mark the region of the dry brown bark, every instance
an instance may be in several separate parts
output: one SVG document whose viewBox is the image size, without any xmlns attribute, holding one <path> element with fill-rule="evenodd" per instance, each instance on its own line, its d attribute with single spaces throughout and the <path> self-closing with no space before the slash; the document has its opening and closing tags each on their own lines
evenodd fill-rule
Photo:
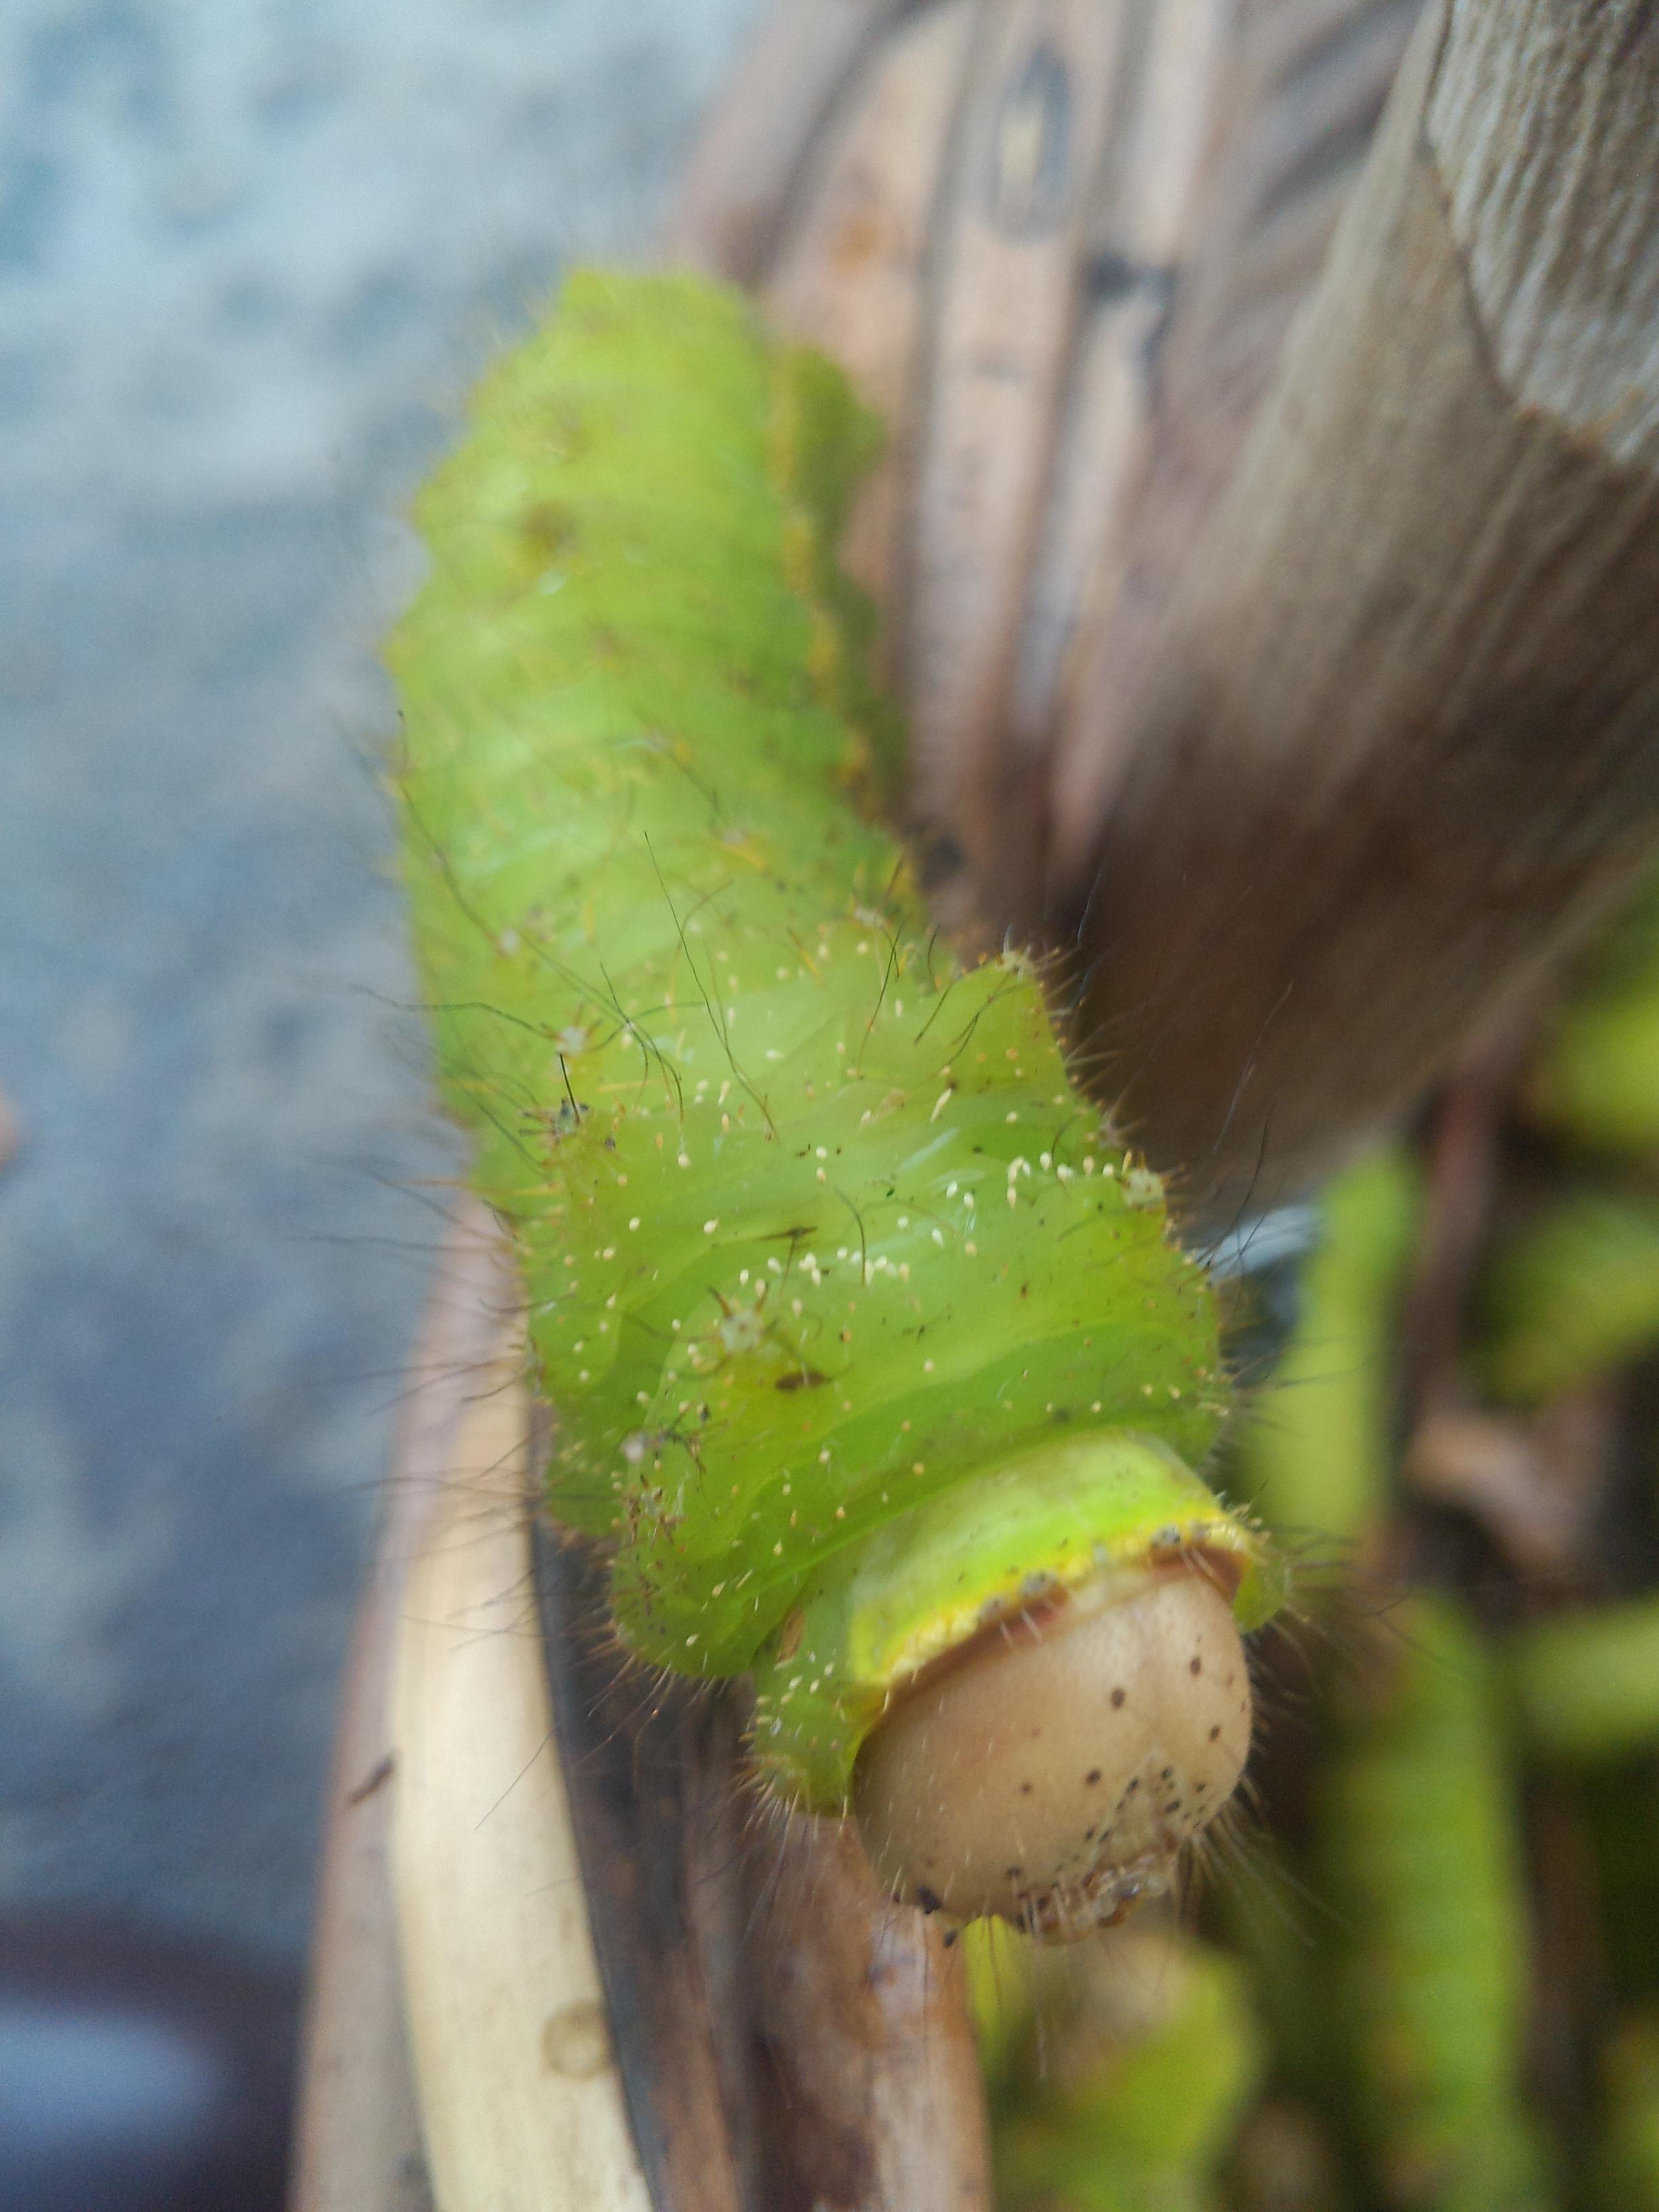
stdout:
<svg viewBox="0 0 1659 2212">
<path fill-rule="evenodd" d="M 1234 475 L 1164 617 L 1130 713 L 1123 773 L 1067 895 L 1081 942 L 1080 1030 L 1101 1060 L 1101 1079 L 1157 1164 L 1178 1171 L 1191 1215 L 1212 1223 L 1291 1194 L 1417 1097 L 1474 1024 L 1519 992 L 1620 896 L 1659 842 L 1659 455 L 1655 428 L 1659 285 L 1659 13 L 1565 0 L 1460 0 L 1424 20 L 1322 280 Z"/>
</svg>

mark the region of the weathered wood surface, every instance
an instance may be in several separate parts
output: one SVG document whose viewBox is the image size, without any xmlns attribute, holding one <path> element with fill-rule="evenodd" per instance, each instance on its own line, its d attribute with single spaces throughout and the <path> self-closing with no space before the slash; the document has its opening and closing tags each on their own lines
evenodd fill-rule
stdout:
<svg viewBox="0 0 1659 2212">
<path fill-rule="evenodd" d="M 602 1565 L 547 1528 L 537 1536 L 537 1578 L 547 1667 L 579 1854 L 617 2058 L 641 2153 L 659 2212 L 985 2212 L 990 2204 L 985 2122 L 958 1963 L 937 1926 L 879 1893 L 851 1826 L 763 1811 L 744 1768 L 743 1696 L 665 1681 L 618 1663 L 607 1632 Z"/>
<path fill-rule="evenodd" d="M 733 2212 L 758 2202 L 755 2112 L 745 2093 L 743 2007 L 734 2002 L 727 1951 L 736 1935 L 719 1907 L 737 1893 L 744 1812 L 738 1730 L 727 1701 L 620 1666 L 608 1622 L 603 1567 L 587 1547 L 568 1545 L 544 1522 L 532 1532 L 536 1600 L 553 1717 L 567 1776 L 574 1837 L 617 2057 L 653 2203 L 677 2212 Z M 696 1904 L 714 1941 L 704 1953 Z M 700 1874 L 712 1887 L 694 1899 Z"/>
<path fill-rule="evenodd" d="M 925 291 L 933 217 L 977 20 L 975 0 L 946 0 L 894 31 L 866 81 L 855 84 L 809 164 L 793 211 L 763 274 L 768 306 L 785 330 L 834 354 L 889 431 L 882 461 L 860 497 L 842 551 L 849 568 L 884 610 L 895 602 L 915 465 L 911 419 L 925 327 Z M 889 677 L 896 673 L 890 626 L 886 656 Z"/>
<path fill-rule="evenodd" d="M 392 1657 L 390 1859 L 410 2043 L 434 2196 L 442 2212 L 650 2212 L 652 2202 L 618 2077 L 544 1673 L 530 1577 L 530 1407 L 515 1331 L 473 1376 L 444 1482 L 406 1579 Z"/>
<path fill-rule="evenodd" d="M 860 64 L 887 24 L 915 11 L 920 0 L 792 0 L 774 10 L 729 82 L 689 165 L 661 240 L 665 258 L 750 283 L 767 266 L 817 134 L 831 117 Z"/>
<path fill-rule="evenodd" d="M 406 2036 L 388 1856 L 394 1771 L 390 1695 L 394 1648 L 409 1578 L 454 1453 L 469 1376 L 489 1353 L 500 1329 L 504 1291 L 498 1237 L 484 1208 L 458 1200 L 456 1224 L 438 1268 L 429 1308 L 411 1366 L 373 1565 L 358 1612 L 343 1687 L 326 1802 L 324 1861 L 319 1886 L 290 2197 L 292 2212 L 426 2212 L 431 2203 Z"/>
<path fill-rule="evenodd" d="M 732 262 L 789 323 L 837 350 L 893 424 L 893 457 L 854 535 L 856 565 L 888 597 L 890 659 L 919 733 L 915 810 L 940 911 L 954 924 L 1081 944 L 1079 1045 L 1155 1160 L 1178 1171 L 1197 1223 L 1285 1196 L 1423 1088 L 1497 993 L 1526 987 L 1622 882 L 1651 836 L 1640 754 L 1655 411 L 1652 29 L 1644 7 L 1466 0 L 1424 33 L 1422 75 L 1374 167 L 1270 415 L 1262 407 L 1287 325 L 1317 271 L 1417 10 L 1414 0 L 1165 0 L 1133 9 L 943 2 L 854 54 L 794 182 L 776 192 L 773 252 Z M 999 157 L 1050 180 L 1040 217 L 996 185 Z M 725 158 L 742 171 L 732 110 Z"/>
<path fill-rule="evenodd" d="M 1120 567 L 1155 412 L 1155 356 L 1194 249 L 1199 193 L 1224 94 L 1253 50 L 1236 0 L 1099 0 L 1087 5 L 940 0 L 896 29 L 845 86 L 839 123 L 820 135 L 764 266 L 726 265 L 750 280 L 782 324 L 839 357 L 889 426 L 889 453 L 849 532 L 848 562 L 884 608 L 887 670 L 908 711 L 915 738 L 911 812 L 942 920 L 990 940 L 1041 906 L 1037 886 L 1056 701 L 1065 670 Z"/>
<path fill-rule="evenodd" d="M 1318 276 L 1335 226 L 1387 98 L 1419 7 L 1416 0 L 1281 0 L 1228 16 L 1212 34 L 1211 102 L 1198 118 L 1176 104 L 1188 83 L 1185 70 L 1148 124 L 1163 143 L 1177 130 L 1202 133 L 1185 200 L 1138 234 L 1142 294 L 1157 297 L 1157 319 L 1146 325 L 1132 361 L 1125 433 L 1108 468 L 1094 455 L 1071 488 L 1079 507 L 1099 516 L 1100 546 L 1086 572 L 1093 586 L 1074 626 L 1071 657 L 1020 723 L 1024 737 L 1008 772 L 1034 760 L 1047 775 L 1049 848 L 1031 861 L 1042 885 L 1012 916 L 1019 930 L 1056 933 L 1064 927 L 1048 895 L 1085 864 L 1125 766 L 1138 688 L 1158 627 L 1202 528 L 1224 487 L 1277 367 L 1287 327 Z"/>
<path fill-rule="evenodd" d="M 1659 242 L 1659 12 L 1571 0 L 1458 0 L 1424 21 L 1328 266 L 1240 463 L 1164 617 L 1133 711 L 1126 769 L 1071 893 L 1085 981 L 1079 1025 L 1103 1060 L 1103 1080 L 1157 1164 L 1180 1171 L 1192 1215 L 1211 1222 L 1286 1196 L 1419 1094 L 1476 1021 L 1521 989 L 1623 890 L 1659 842 L 1659 488 L 1654 465 L 1654 274 Z"/>
<path fill-rule="evenodd" d="M 1046 839 L 1075 866 L 1103 806 L 1127 679 L 1273 371 L 1285 327 L 1314 274 L 1407 35 L 1417 0 L 1094 0 L 1089 6 L 938 0 L 902 16 L 846 73 L 836 108 L 816 124 L 796 179 L 776 193 L 770 254 L 732 254 L 703 201 L 682 207 L 675 250 L 752 283 L 783 325 L 837 355 L 890 428 L 889 452 L 849 532 L 848 562 L 886 611 L 886 665 L 916 734 L 912 813 L 941 918 L 988 941 L 1047 928 Z M 769 126 L 733 99 L 712 133 L 720 163 L 734 176 L 767 168 Z"/>
<path fill-rule="evenodd" d="M 927 400 L 915 432 L 911 494 L 902 528 L 892 610 L 902 690 L 909 708 L 913 803 L 922 819 L 957 823 L 974 842 L 1018 643 L 1026 573 L 1034 556 L 1060 412 L 1059 403 L 1084 300 L 1089 192 L 1098 169 L 1135 10 L 1093 0 L 979 0 L 930 239 L 928 311 L 915 367 Z"/>
</svg>

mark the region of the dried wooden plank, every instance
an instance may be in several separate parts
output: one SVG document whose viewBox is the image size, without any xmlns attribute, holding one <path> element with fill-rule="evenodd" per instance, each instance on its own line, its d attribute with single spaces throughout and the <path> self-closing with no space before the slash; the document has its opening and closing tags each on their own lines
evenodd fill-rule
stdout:
<svg viewBox="0 0 1659 2212">
<path fill-rule="evenodd" d="M 1005 786 L 1033 781 L 1054 743 L 1058 687 L 1083 630 L 1097 635 L 1123 594 L 1124 571 L 1134 549 L 1134 522 L 1160 412 L 1159 369 L 1167 324 L 1194 251 L 1194 210 L 1231 51 L 1239 32 L 1237 0 L 1160 0 L 1128 15 L 1100 169 L 1091 198 L 1085 252 L 1085 318 L 1062 400 L 1048 512 L 1036 557 L 1009 704 L 1009 747 L 1001 768 Z"/>
<path fill-rule="evenodd" d="M 893 612 L 912 737 L 911 774 L 916 811 L 977 855 L 993 850 L 1002 830 L 994 767 L 1023 601 L 1053 449 L 1058 400 L 1078 320 L 1089 188 L 1100 160 L 1127 6 L 1094 0 L 980 0 L 973 33 L 974 71 L 960 106 L 933 245 L 936 269 L 927 342 L 920 363 L 926 410 L 917 424 L 914 511 Z"/>
<path fill-rule="evenodd" d="M 535 1623 L 528 1526 L 530 1410 L 517 1344 L 510 1338 L 477 1378 L 404 1588 L 392 1668 L 392 1868 L 410 2038 L 434 2199 L 446 2212 L 654 2212 L 624 2102 L 592 1938 Z"/>
<path fill-rule="evenodd" d="M 566 1543 L 543 1524 L 534 1538 L 537 1600 L 555 1723 L 563 1755 L 574 1838 L 617 2057 L 640 2154 L 662 2212 L 727 2212 L 755 2202 L 752 2124 L 742 2062 L 708 1982 L 691 1909 L 690 1871 L 710 1793 L 736 1798 L 743 1784 L 734 1733 L 720 1727 L 711 1696 L 625 1666 L 610 1628 L 603 1567 L 589 1547 Z M 712 1877 L 731 1884 L 730 1866 Z M 728 2057 L 724 2079 L 716 2047 Z M 740 2117 L 735 2137 L 727 2112 Z"/>
<path fill-rule="evenodd" d="M 792 2166 L 797 2177 L 795 2199 L 769 2193 L 763 2203 L 845 2207 L 848 2212 L 965 2212 L 991 2206 L 989 2145 L 959 1958 L 939 1931 L 913 1909 L 893 1906 L 878 1890 L 851 1824 L 794 1823 L 779 1847 L 763 1894 L 766 1940 L 757 1958 L 758 2022 L 774 2061 L 780 2098 L 772 2117 L 787 2124 L 788 2149 L 772 2171 Z"/>
<path fill-rule="evenodd" d="M 1138 692 L 1162 618 L 1270 386 L 1292 317 L 1316 282 L 1340 210 L 1358 173 L 1418 11 L 1419 0 L 1271 0 L 1273 4 L 1226 11 L 1202 52 L 1210 82 L 1201 106 L 1195 100 L 1197 65 L 1179 69 L 1170 100 L 1186 99 L 1185 111 L 1162 105 L 1137 148 L 1130 178 L 1155 165 L 1185 197 L 1167 210 L 1161 246 L 1141 258 L 1167 278 L 1165 313 L 1140 361 L 1139 422 L 1122 436 L 1113 475 L 1091 452 L 1073 488 L 1085 510 L 1097 477 L 1103 519 L 1095 580 L 1058 692 L 1027 716 L 1032 745 L 1046 742 L 1052 756 L 1048 873 L 1063 886 L 1084 867 L 1133 749 Z"/>
<path fill-rule="evenodd" d="M 910 12 L 917 0 L 781 0 L 730 79 L 690 162 L 661 243 L 666 257 L 744 283 L 754 283 L 769 261 L 808 148 L 857 70 L 860 62 L 887 23 Z"/>
<path fill-rule="evenodd" d="M 797 212 L 760 283 L 761 295 L 781 327 L 834 356 L 888 429 L 881 462 L 861 492 L 842 548 L 844 562 L 881 607 L 889 608 L 914 470 L 914 407 L 922 396 L 916 368 L 926 325 L 925 296 L 931 228 L 951 120 L 961 91 L 975 16 L 974 0 L 951 0 L 893 32 L 793 194 Z"/>
<path fill-rule="evenodd" d="M 392 1654 L 407 1577 L 446 1477 L 473 1370 L 491 1352 L 510 1293 L 494 1222 L 473 1200 L 459 1200 L 412 1365 L 373 1565 L 356 1622 L 342 1692 L 328 1793 L 324 1857 L 314 1925 L 290 2199 L 293 2212 L 424 2212 L 431 2205 L 405 2032 L 388 1862 L 393 1761 L 389 1698 Z"/>
<path fill-rule="evenodd" d="M 1075 900 L 1087 978 L 1083 1029 L 1112 1055 L 1104 1077 L 1157 1164 L 1182 1169 L 1191 1216 L 1212 1223 L 1289 1194 L 1414 1096 L 1495 999 L 1522 988 L 1619 896 L 1659 842 L 1659 490 L 1650 426 L 1659 343 L 1632 341 L 1652 303 L 1659 205 L 1651 118 L 1659 112 L 1659 17 L 1628 3 L 1588 9 L 1566 0 L 1460 0 L 1425 19 L 1316 296 L 1158 638 L 1137 714 L 1133 759 Z M 1492 65 L 1500 36 L 1528 65 Z"/>
</svg>

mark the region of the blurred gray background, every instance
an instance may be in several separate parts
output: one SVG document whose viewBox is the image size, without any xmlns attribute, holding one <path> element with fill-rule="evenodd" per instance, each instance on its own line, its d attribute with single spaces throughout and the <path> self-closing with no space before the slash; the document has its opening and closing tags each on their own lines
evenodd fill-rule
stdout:
<svg viewBox="0 0 1659 2212">
<path fill-rule="evenodd" d="M 0 1176 L 0 1909 L 48 1900 L 109 1909 L 289 1960 L 303 1947 L 332 1692 L 437 1224 L 420 1187 L 457 1158 L 429 1109 L 375 764 L 391 719 L 374 643 L 417 571 L 401 513 L 479 362 L 523 327 L 569 254 L 641 252 L 698 118 L 761 0 L 5 0 L 0 6 L 0 1085 L 21 1116 L 22 1146 Z"/>
</svg>

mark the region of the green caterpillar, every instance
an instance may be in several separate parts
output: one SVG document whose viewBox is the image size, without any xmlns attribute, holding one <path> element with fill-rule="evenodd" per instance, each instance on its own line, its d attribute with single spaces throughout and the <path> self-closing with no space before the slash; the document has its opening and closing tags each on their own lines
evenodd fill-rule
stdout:
<svg viewBox="0 0 1659 2212">
<path fill-rule="evenodd" d="M 1070 1081 L 1032 963 L 1014 952 L 966 969 L 929 933 L 902 851 L 872 817 L 895 757 L 890 728 L 862 674 L 869 617 L 832 562 L 838 524 L 876 434 L 828 362 L 768 338 L 741 298 L 690 278 L 585 273 L 568 280 L 556 318 L 486 381 L 466 440 L 419 502 L 432 573 L 389 648 L 404 721 L 398 785 L 416 940 L 447 1102 L 476 1134 L 475 1182 L 512 1229 L 523 1268 L 535 1369 L 558 1419 L 550 1501 L 562 1521 L 611 1545 L 615 1622 L 634 1653 L 689 1675 L 754 1675 L 756 1765 L 786 1803 L 859 1814 L 894 1889 L 968 1916 L 987 1908 L 1068 1929 L 1158 1885 L 1176 1846 L 1231 1790 L 1249 1737 L 1249 1688 L 1236 1634 L 1273 1610 L 1278 1587 L 1256 1534 L 1188 1471 L 1210 1450 L 1227 1402 L 1206 1279 L 1169 1237 L 1158 1182 L 1127 1158 Z M 1097 1672 L 1143 1666 L 1160 1638 L 1181 1647 L 1087 1721 L 1054 1716 L 1059 1770 L 988 1779 L 987 1741 L 1030 1729 L 1036 1675 L 970 1707 L 968 1691 L 1091 1621 Z M 964 1792 L 984 1814 L 968 1842 L 957 1817 Z"/>
<path fill-rule="evenodd" d="M 1048 1953 L 970 1952 L 970 1990 L 982 2034 L 994 2128 L 998 2206 L 1018 2212 L 1213 2212 L 1222 2201 L 1220 2171 L 1266 2066 L 1265 2042 L 1237 1960 L 1168 1926 L 1126 1929 L 1053 1976 L 1039 1971 Z M 1024 2017 L 1006 2026 L 1010 1983 L 1024 1996 Z"/>
<path fill-rule="evenodd" d="M 1384 2203 L 1404 2212 L 1542 2212 L 1552 2194 L 1522 2078 L 1528 1967 L 1524 1880 L 1516 1839 L 1516 1812 L 1497 1671 L 1474 1627 L 1455 1599 L 1424 1591 L 1403 1601 L 1389 1614 L 1390 1648 L 1378 1650 L 1322 1781 L 1318 1814 L 1327 1894 L 1334 1908 L 1335 2030 L 1351 2063 L 1355 2112 Z"/>
<path fill-rule="evenodd" d="M 1537 1405 L 1601 1381 L 1659 1340 L 1659 1201 L 1644 1191 L 1571 1184 L 1551 1195 L 1531 1218 L 1500 1243 L 1482 1284 L 1480 1361 L 1484 1382 L 1494 1397 L 1514 1404 Z"/>
<path fill-rule="evenodd" d="M 1650 876 L 1591 950 L 1572 992 L 1548 1018 L 1538 1054 L 1523 1087 L 1522 1102 L 1534 1122 L 1573 1146 L 1594 1152 L 1650 1158 L 1659 1148 L 1659 875 Z"/>
<path fill-rule="evenodd" d="M 1652 2212 L 1659 2204 L 1659 2023 L 1650 2012 L 1632 2011 L 1616 2021 L 1601 2055 L 1602 2083 L 1602 2135 L 1591 2173 L 1595 2185 L 1589 2201 L 1604 2212 Z"/>
<path fill-rule="evenodd" d="M 1320 1201 L 1321 1241 L 1302 1271 L 1298 1319 L 1269 1380 L 1255 1395 L 1238 1451 L 1241 1486 L 1268 1526 L 1358 1545 L 1374 1534 L 1385 1517 L 1392 1474 L 1389 1401 L 1398 1310 L 1421 1213 L 1420 1176 L 1408 1156 L 1392 1146 L 1364 1158 L 1332 1179 Z"/>
</svg>

